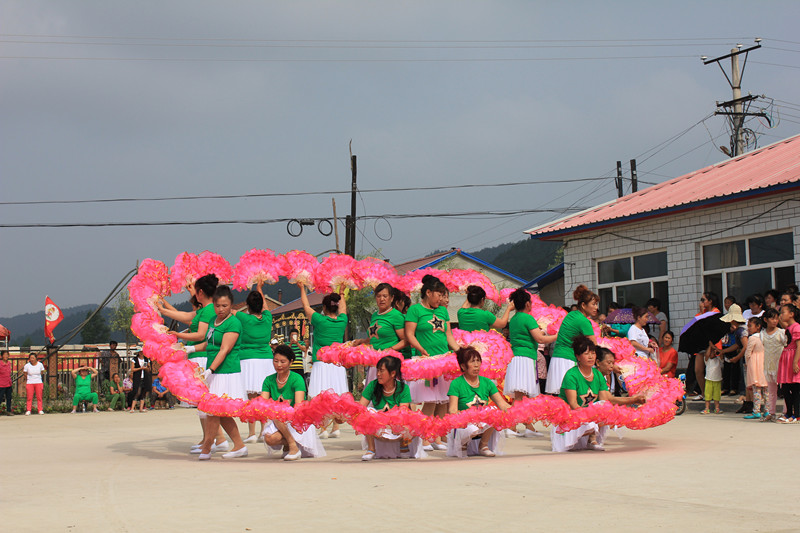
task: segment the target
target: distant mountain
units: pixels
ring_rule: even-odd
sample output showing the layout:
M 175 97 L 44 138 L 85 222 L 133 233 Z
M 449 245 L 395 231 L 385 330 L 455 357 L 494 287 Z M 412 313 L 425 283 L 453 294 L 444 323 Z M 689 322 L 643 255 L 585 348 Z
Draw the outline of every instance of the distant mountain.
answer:
M 29 337 L 33 345 L 42 345 L 46 344 L 44 333 L 45 316 L 43 310 L 35 313 L 28 313 L 11 317 L 0 317 L 0 322 L 11 331 L 11 340 L 10 344 L 19 345 Z M 96 308 L 98 304 L 86 304 L 70 307 L 62 308 L 64 319 L 53 332 L 57 339 L 81 323 L 86 317 L 87 312 L 92 311 Z M 108 322 L 112 309 L 107 308 L 100 312 Z M 74 342 L 81 343 L 80 334 Z
M 553 242 L 527 239 L 516 243 L 498 254 L 491 263 L 527 281 L 531 280 L 563 261 L 562 242 Z M 477 255 L 480 251 L 472 255 Z

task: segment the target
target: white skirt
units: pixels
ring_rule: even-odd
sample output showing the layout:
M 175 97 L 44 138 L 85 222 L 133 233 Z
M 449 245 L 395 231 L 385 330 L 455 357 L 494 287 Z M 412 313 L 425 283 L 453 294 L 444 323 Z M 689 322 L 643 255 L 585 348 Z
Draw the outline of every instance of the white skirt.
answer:
M 569 369 L 576 366 L 576 362 L 564 358 L 556 357 L 551 357 L 547 377 L 545 392 L 551 394 L 559 394 L 564 376 Z
M 540 391 L 537 374 L 536 361 L 531 358 L 520 356 L 514 356 L 511 360 L 507 368 L 504 384 L 504 395 L 513 397 L 514 392 L 520 392 L 531 398 L 538 396 Z
M 255 358 L 251 359 L 240 360 L 241 370 L 243 375 L 244 385 L 247 393 L 255 394 L 262 392 L 264 379 L 268 376 L 275 373 L 275 371 L 272 359 L 264 359 Z
M 557 433 L 555 425 L 551 429 L 551 443 L 553 452 L 562 452 L 582 450 L 588 448 L 589 435 L 585 435 L 588 431 L 594 430 L 596 438 L 598 444 L 603 444 L 608 426 L 599 427 L 597 423 L 591 422 L 582 425 L 578 428 L 561 434 Z
M 210 393 L 220 397 L 226 394 L 229 398 L 246 400 L 247 397 L 243 382 L 242 373 L 221 374 L 211 374 L 206 381 Z M 197 412 L 202 419 L 209 415 L 198 408 Z
M 387 431 L 381 433 L 380 437 L 391 440 L 385 440 L 375 439 L 375 458 L 380 459 L 390 459 L 401 458 L 401 443 L 400 436 Z M 410 458 L 419 459 L 429 456 L 423 449 L 422 440 L 418 437 L 414 437 L 408 444 Z M 363 435 L 361 439 L 362 450 L 368 450 L 368 445 L 366 439 Z
M 431 385 L 426 385 L 426 380 L 416 380 L 407 382 L 408 384 L 413 403 L 446 403 L 449 401 L 448 392 L 451 381 L 440 377 L 436 379 L 437 383 L 433 386 L 433 380 L 427 380 Z
M 322 457 L 326 456 L 326 452 L 320 440 L 315 426 L 310 426 L 305 432 L 299 432 L 293 428 L 290 422 L 287 425 L 290 433 L 301 451 L 301 457 L 307 458 L 312 457 Z M 266 436 L 278 432 L 274 422 L 270 420 L 265 426 L 261 436 Z M 277 446 L 266 446 L 270 455 L 274 452 L 282 452 L 283 445 Z
M 308 389 L 309 397 L 313 397 L 319 394 L 323 391 L 330 390 L 339 395 L 349 392 L 346 369 L 343 367 L 328 363 L 317 361 L 312 366 Z
M 458 428 L 453 430 L 448 434 L 446 455 L 452 457 L 458 457 L 462 458 L 470 456 L 480 455 L 479 445 L 481 440 L 478 437 L 487 429 L 491 427 L 484 423 L 477 424 L 470 424 L 465 428 Z M 503 455 L 503 451 L 506 432 L 495 430 L 489 440 L 488 445 L 489 449 L 498 456 Z M 462 449 L 466 444 L 466 450 Z

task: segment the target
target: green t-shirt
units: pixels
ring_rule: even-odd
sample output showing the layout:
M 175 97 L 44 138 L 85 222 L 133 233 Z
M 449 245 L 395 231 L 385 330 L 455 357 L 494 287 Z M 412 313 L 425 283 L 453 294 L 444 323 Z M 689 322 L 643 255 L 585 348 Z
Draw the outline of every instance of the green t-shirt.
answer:
M 581 334 L 588 336 L 594 335 L 591 322 L 582 312 L 575 310 L 569 312 L 564 319 L 558 331 L 557 338 L 553 348 L 552 357 L 556 357 L 576 361 L 576 359 L 572 345 L 574 338 Z
M 538 345 L 529 331 L 539 329 L 539 325 L 533 316 L 525 312 L 517 311 L 509 322 L 509 340 L 512 350 L 514 356 L 519 356 L 526 357 L 537 360 L 538 356 L 537 351 Z
M 486 310 L 479 308 L 460 308 L 457 313 L 458 323 L 458 329 L 469 332 L 480 330 L 489 331 L 497 318 L 494 314 Z
M 264 310 L 261 318 L 242 312 L 235 313 L 236 318 L 241 322 L 242 328 L 242 332 L 239 339 L 240 350 L 239 355 L 240 360 L 251 359 L 272 359 L 273 355 L 270 345 L 272 333 L 272 316 L 269 311 Z
M 567 400 L 565 390 L 575 390 L 577 395 L 577 402 L 580 407 L 587 405 L 597 399 L 600 391 L 609 391 L 608 386 L 600 371 L 596 368 L 592 367 L 593 379 L 590 383 L 581 373 L 579 367 L 575 366 L 568 370 L 564 376 L 559 396 L 566 402 Z
M 488 404 L 489 398 L 493 395 L 498 392 L 497 386 L 489 379 L 479 375 L 479 384 L 477 388 L 471 386 L 462 375 L 452 381 L 448 391 L 448 396 L 458 396 L 458 410 L 462 411 L 477 405 L 484 405 Z
M 373 313 L 370 321 L 370 325 L 368 330 L 370 343 L 373 348 L 377 350 L 389 349 L 400 341 L 396 330 L 403 330 L 405 321 L 403 314 L 396 309 L 392 308 L 387 312 L 382 314 L 377 312 Z
M 405 323 L 417 323 L 415 334 L 417 340 L 430 356 L 438 355 L 447 353 L 449 350 L 447 339 L 446 331 L 449 320 L 449 314 L 446 307 L 441 306 L 433 310 L 426 307 L 422 304 L 415 304 L 410 306 L 405 318 Z
M 238 333 L 239 335 L 235 345 L 225 358 L 223 362 L 214 372 L 221 374 L 239 373 L 241 369 L 239 358 L 240 344 L 242 329 L 241 322 L 232 315 L 230 315 L 220 324 L 215 326 L 216 316 L 211 320 L 206 337 L 208 344 L 206 349 L 207 361 L 207 369 L 212 365 L 219 352 L 224 334 L 230 332 Z
M 304 380 L 300 375 L 294 372 L 290 372 L 286 382 L 282 388 L 278 388 L 277 378 L 277 374 L 272 374 L 266 377 L 262 386 L 262 391 L 267 392 L 272 400 L 277 401 L 287 401 L 294 407 L 295 393 L 299 391 L 307 392 Z
M 316 354 L 320 348 L 343 342 L 344 336 L 348 321 L 347 315 L 343 313 L 334 318 L 324 315 L 318 311 L 311 315 L 311 323 L 314 328 L 313 332 L 312 353 L 312 363 L 317 362 Z
M 377 384 L 377 380 L 373 380 L 365 387 L 362 393 L 362 397 L 368 398 L 376 410 L 380 411 L 395 407 L 402 404 L 410 404 L 412 400 L 409 387 L 406 383 L 402 383 L 402 390 L 399 390 L 401 386 L 400 382 L 395 381 L 396 387 L 394 393 L 389 396 L 382 395 L 381 399 L 376 403 L 373 396 L 375 388 Z
M 203 322 L 207 324 L 216 317 L 213 304 L 211 302 L 197 311 L 189 327 L 189 332 L 194 333 L 198 331 L 199 323 Z M 199 351 L 188 354 L 188 359 L 202 358 L 206 358 L 207 354 L 203 351 Z M 188 345 L 195 345 L 204 341 L 190 341 L 185 343 Z
M 90 373 L 85 376 L 82 376 L 78 373 L 75 378 L 75 394 L 85 394 L 91 392 L 91 381 L 92 377 Z

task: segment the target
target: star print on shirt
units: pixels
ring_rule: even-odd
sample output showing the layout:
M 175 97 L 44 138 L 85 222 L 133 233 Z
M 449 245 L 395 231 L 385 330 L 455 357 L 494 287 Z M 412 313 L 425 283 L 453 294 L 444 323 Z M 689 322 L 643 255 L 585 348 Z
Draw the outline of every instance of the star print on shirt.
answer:
M 375 323 L 368 327 L 369 335 L 369 337 L 378 337 L 378 332 L 381 327 L 379 323 L 375 321 Z
M 483 406 L 487 404 L 488 403 L 484 401 L 476 394 L 471 402 L 467 402 L 466 404 L 468 407 L 479 406 Z
M 587 393 L 581 396 L 582 401 L 582 405 L 585 406 L 591 403 L 597 398 L 590 389 Z
M 445 331 L 445 321 L 438 317 L 434 314 L 428 322 L 432 327 L 432 332 L 441 331 Z

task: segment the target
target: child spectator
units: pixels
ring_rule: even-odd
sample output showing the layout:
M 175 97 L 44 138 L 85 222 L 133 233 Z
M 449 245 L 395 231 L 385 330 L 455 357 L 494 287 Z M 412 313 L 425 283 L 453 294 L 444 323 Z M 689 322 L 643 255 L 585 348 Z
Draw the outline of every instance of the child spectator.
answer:
M 800 343 L 800 310 L 792 304 L 781 306 L 780 321 L 786 326 L 787 336 L 787 345 L 783 350 L 779 361 L 778 374 L 778 383 L 782 386 L 786 409 L 785 415 L 778 418 L 779 423 L 797 423 L 797 418 L 800 414 L 800 359 L 800 350 L 798 350 Z
M 676 372 L 678 360 L 678 351 L 673 347 L 674 337 L 674 333 L 668 330 L 664 333 L 660 353 L 659 363 L 662 375 L 666 375 L 670 378 L 674 378 Z
M 767 383 L 767 396 L 766 409 L 762 421 L 775 421 L 778 387 L 777 380 L 778 366 L 782 350 L 786 345 L 787 341 L 785 331 L 779 327 L 779 313 L 777 309 L 771 308 L 765 311 L 764 317 L 766 324 L 766 328 L 762 330 L 760 336 L 764 349 L 764 372 Z
M 744 416 L 745 419 L 760 419 L 762 407 L 765 404 L 763 400 L 766 393 L 767 382 L 764 372 L 764 347 L 761 340 L 760 333 L 763 327 L 763 323 L 760 317 L 753 316 L 748 320 L 747 325 L 749 336 L 745 356 L 747 373 L 746 378 L 746 386 L 752 392 L 753 402 L 753 408 L 752 413 Z
M 714 414 L 721 414 L 720 403 L 722 379 L 722 365 L 720 351 L 710 344 L 704 357 L 705 359 L 705 408 L 700 414 L 710 414 L 710 403 L 713 399 L 715 406 Z

